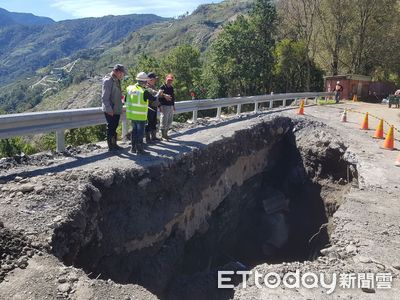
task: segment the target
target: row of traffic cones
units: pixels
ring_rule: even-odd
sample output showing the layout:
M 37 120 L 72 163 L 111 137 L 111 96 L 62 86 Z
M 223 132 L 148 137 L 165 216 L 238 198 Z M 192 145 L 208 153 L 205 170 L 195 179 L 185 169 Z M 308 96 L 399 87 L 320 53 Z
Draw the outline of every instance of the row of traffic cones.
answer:
M 383 123 L 384 121 L 383 119 L 379 119 L 379 122 L 374 134 L 373 138 L 378 139 L 384 139 Z M 369 130 L 368 121 L 368 112 L 367 112 L 361 125 L 360 129 L 365 130 Z M 393 126 L 391 126 L 387 135 L 388 138 L 389 136 L 388 142 L 389 144 L 393 144 L 394 146 Z M 393 147 L 389 150 L 393 150 L 395 148 Z
M 383 147 L 384 149 L 393 150 L 394 150 L 394 127 L 392 126 L 391 125 L 387 134 Z M 374 134 L 373 138 L 378 139 L 383 139 L 384 134 L 383 127 L 383 119 L 380 119 L 377 127 Z M 369 115 L 367 111 L 364 118 L 360 128 L 362 130 L 369 130 L 369 128 L 368 119 Z M 346 114 L 346 110 L 345 110 L 342 116 L 341 122 L 347 122 Z
M 395 126 L 391 125 L 387 134 L 382 148 L 385 149 L 390 150 L 394 150 L 394 127 Z M 374 134 L 373 138 L 378 139 L 383 139 L 384 137 L 383 124 L 384 120 L 379 118 L 379 122 Z M 369 113 L 368 115 L 368 111 L 365 115 L 365 116 L 361 125 L 360 129 L 365 130 L 369 130 L 368 119 Z M 341 122 L 347 122 L 347 110 L 345 109 L 342 114 L 341 118 Z M 399 166 L 400 168 L 400 154 L 399 154 L 395 162 L 395 166 Z
M 392 124 L 389 129 L 388 133 L 387 133 L 383 147 L 385 149 L 390 150 L 394 150 L 394 127 Z M 374 134 L 373 138 L 378 139 L 383 139 L 384 137 L 383 124 L 384 120 L 380 119 L 377 127 Z M 369 130 L 368 119 L 369 114 L 367 112 L 361 125 L 360 129 L 363 130 Z
M 395 126 L 391 125 L 387 134 L 382 148 L 385 149 L 390 150 L 394 150 L 394 127 Z M 374 138 L 381 139 L 383 139 L 383 119 L 380 119 L 379 123 L 374 135 Z M 395 166 L 399 166 L 400 168 L 400 155 L 399 153 L 395 162 Z
M 390 150 L 394 150 L 394 127 L 395 126 L 391 125 L 387 134 L 382 148 L 385 149 Z M 373 138 L 378 139 L 383 139 L 384 134 L 383 127 L 383 119 L 380 119 L 377 127 L 374 134 Z M 368 112 L 367 112 L 361 125 L 360 129 L 365 130 L 369 130 L 368 117 L 369 116 Z M 305 100 L 301 99 L 299 109 L 297 114 L 300 115 L 304 115 L 304 101 Z M 347 110 L 345 109 L 342 114 L 341 118 L 341 122 L 347 122 Z M 400 167 L 400 153 L 395 161 L 395 165 Z

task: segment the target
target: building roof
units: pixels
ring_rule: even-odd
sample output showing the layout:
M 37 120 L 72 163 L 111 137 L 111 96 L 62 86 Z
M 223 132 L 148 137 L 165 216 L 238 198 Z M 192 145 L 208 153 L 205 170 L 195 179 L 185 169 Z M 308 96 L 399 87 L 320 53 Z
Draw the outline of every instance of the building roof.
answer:
M 347 74 L 345 75 L 340 75 L 328 76 L 324 76 L 324 79 L 343 80 L 343 79 L 354 80 L 370 81 L 372 80 L 371 76 L 362 75 L 358 74 Z

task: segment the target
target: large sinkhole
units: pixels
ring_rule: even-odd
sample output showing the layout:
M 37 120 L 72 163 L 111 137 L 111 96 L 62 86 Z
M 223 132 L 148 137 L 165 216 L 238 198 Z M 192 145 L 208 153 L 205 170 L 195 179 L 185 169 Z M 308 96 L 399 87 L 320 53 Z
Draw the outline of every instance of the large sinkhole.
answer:
M 67 264 L 81 268 L 94 278 L 109 279 L 121 283 L 138 283 L 162 299 L 226 299 L 232 298 L 233 290 L 217 290 L 217 270 L 251 269 L 258 264 L 313 260 L 319 255 L 319 250 L 329 244 L 330 218 L 337 208 L 350 183 L 356 175 L 355 169 L 342 158 L 345 150 L 343 145 L 332 146 L 329 135 L 315 134 L 315 143 L 307 144 L 308 140 L 299 145 L 293 130 L 296 126 L 289 119 L 260 124 L 255 128 L 238 132 L 233 136 L 187 155 L 172 163 L 150 168 L 147 172 L 116 173 L 112 185 L 106 185 L 100 180 L 93 180 L 94 190 L 69 222 L 57 229 L 53 238 L 53 252 Z

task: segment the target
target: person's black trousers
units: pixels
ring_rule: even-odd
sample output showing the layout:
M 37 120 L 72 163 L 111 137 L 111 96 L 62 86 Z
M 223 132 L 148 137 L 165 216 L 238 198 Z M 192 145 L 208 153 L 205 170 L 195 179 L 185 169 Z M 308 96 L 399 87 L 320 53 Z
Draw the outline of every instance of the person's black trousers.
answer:
M 115 114 L 112 116 L 111 116 L 104 112 L 107 123 L 107 139 L 111 139 L 112 138 L 115 136 L 116 138 L 116 131 L 119 124 L 120 116 L 119 114 Z
M 157 121 L 157 108 L 149 107 L 148 113 L 147 117 L 148 117 L 146 128 L 146 132 L 156 131 Z

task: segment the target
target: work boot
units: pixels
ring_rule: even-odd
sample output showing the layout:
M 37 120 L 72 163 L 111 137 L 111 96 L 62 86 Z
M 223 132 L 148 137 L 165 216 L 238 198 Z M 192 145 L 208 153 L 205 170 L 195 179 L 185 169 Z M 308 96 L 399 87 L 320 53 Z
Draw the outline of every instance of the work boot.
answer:
M 107 135 L 107 140 L 108 150 L 109 152 L 114 151 L 114 149 L 112 141 L 112 137 L 108 136 Z
M 145 136 L 146 144 L 147 144 L 151 143 L 151 139 L 150 132 L 148 131 L 145 132 Z
M 167 133 L 169 131 L 166 129 L 161 130 L 162 132 L 162 140 L 168 141 L 170 139 Z
M 118 145 L 117 144 L 117 134 L 115 134 L 112 139 L 112 142 L 114 150 L 119 150 L 124 149 Z
M 139 142 L 137 145 L 137 153 L 141 155 L 148 155 L 149 153 L 143 149 L 143 142 Z
M 156 130 L 152 130 L 150 133 L 151 136 L 151 140 L 155 142 L 160 141 L 159 137 L 158 139 L 157 136 Z
M 131 147 L 130 152 L 134 154 L 138 153 L 137 152 L 137 145 L 136 141 L 132 140 L 131 141 Z

